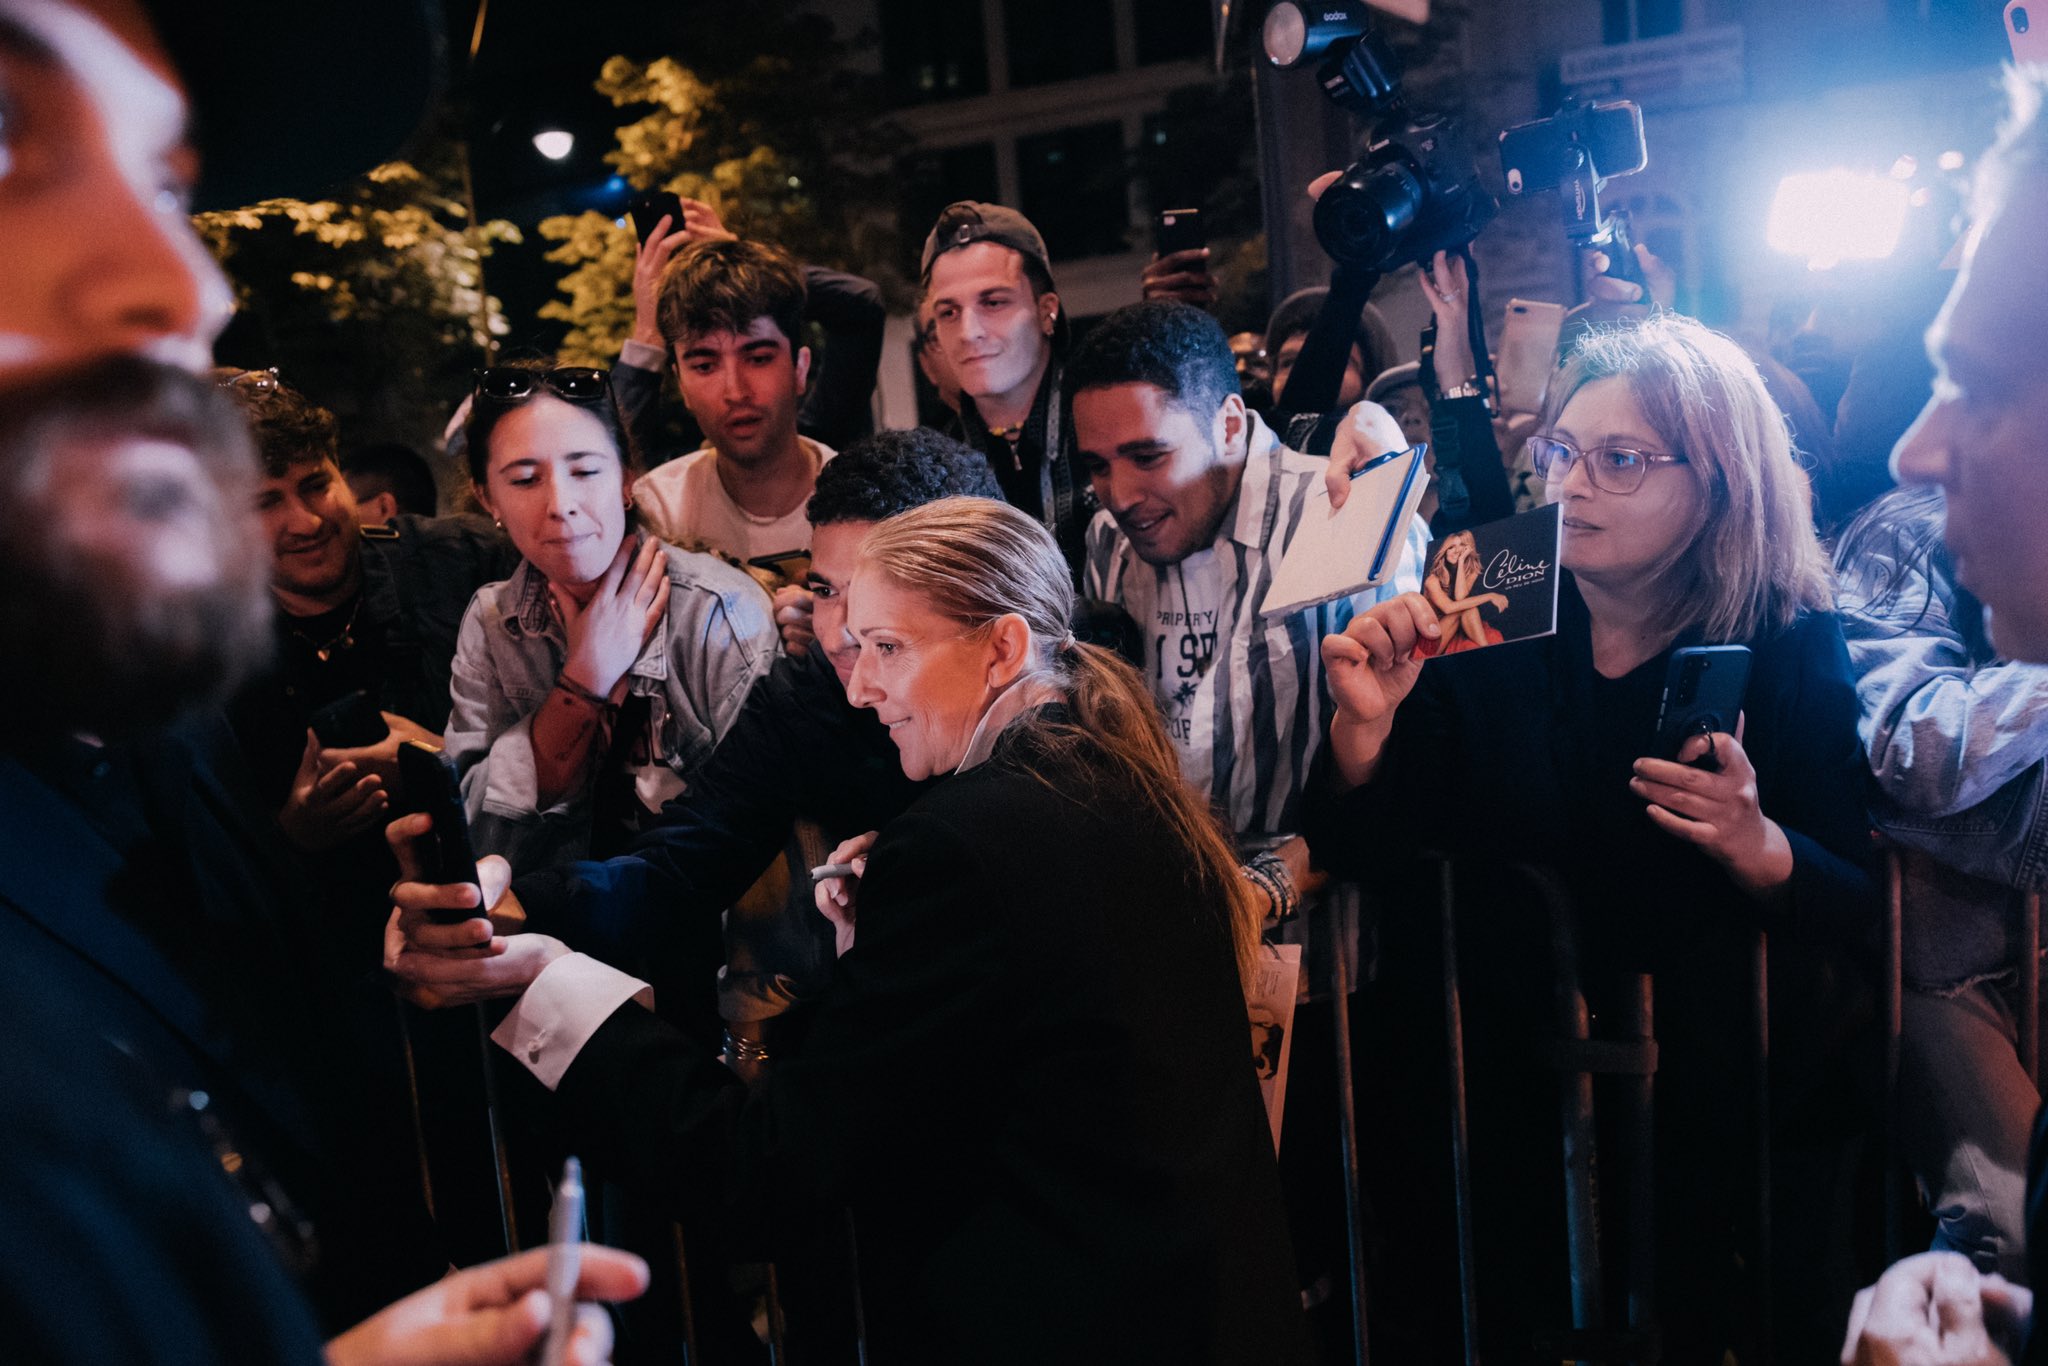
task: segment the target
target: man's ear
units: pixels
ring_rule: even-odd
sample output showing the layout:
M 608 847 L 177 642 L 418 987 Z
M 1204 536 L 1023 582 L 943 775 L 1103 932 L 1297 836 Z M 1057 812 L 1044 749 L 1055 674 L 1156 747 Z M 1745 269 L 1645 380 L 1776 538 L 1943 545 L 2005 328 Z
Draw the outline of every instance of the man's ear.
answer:
M 361 524 L 369 526 L 388 524 L 399 512 L 398 502 L 395 494 L 387 490 L 365 499 L 358 499 L 358 507 Z
M 1039 320 L 1041 331 L 1048 337 L 1052 336 L 1056 330 L 1060 307 L 1060 299 L 1056 292 L 1048 292 L 1038 296 Z
M 795 392 L 800 397 L 806 393 L 808 375 L 811 364 L 812 354 L 808 346 L 798 347 L 794 355 L 795 382 Z
M 1030 627 L 1019 614 L 1009 613 L 996 619 L 989 627 L 989 645 L 991 652 L 988 680 L 990 688 L 999 692 L 1018 680 L 1031 664 L 1032 640 Z
M 1248 411 L 1240 394 L 1230 394 L 1218 408 L 1212 426 L 1212 442 L 1214 449 L 1221 453 L 1226 460 L 1234 461 L 1246 455 L 1249 429 Z

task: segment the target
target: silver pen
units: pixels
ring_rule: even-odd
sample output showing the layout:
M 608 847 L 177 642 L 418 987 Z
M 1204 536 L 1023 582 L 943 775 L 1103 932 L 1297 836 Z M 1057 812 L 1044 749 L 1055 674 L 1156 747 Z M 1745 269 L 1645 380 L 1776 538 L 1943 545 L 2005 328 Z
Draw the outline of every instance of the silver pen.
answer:
M 545 1287 L 551 1302 L 551 1318 L 539 1360 L 542 1366 L 563 1366 L 578 1314 L 575 1292 L 580 1273 L 584 1196 L 579 1159 L 571 1155 L 565 1161 L 562 1179 L 555 1196 L 549 1222 L 549 1250 Z

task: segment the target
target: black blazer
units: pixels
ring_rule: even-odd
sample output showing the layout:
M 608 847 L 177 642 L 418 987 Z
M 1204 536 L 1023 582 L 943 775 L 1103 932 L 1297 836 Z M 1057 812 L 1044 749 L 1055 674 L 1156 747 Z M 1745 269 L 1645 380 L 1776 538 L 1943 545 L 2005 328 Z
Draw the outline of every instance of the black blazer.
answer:
M 343 958 L 369 937 L 359 931 L 335 936 L 319 911 L 322 904 L 274 833 L 257 822 L 224 726 L 216 722 L 141 740 L 92 767 L 0 755 L 0 956 L 36 964 L 36 977 L 82 1026 L 134 1058 L 163 1083 L 208 1092 L 215 1112 L 312 1227 L 316 1248 L 301 1282 L 331 1332 L 433 1279 L 444 1266 L 420 1199 L 397 1056 L 384 1056 L 390 1007 L 366 960 L 361 982 L 349 982 Z M 17 1002 L 0 999 L 0 1026 L 13 1035 Z
M 1223 916 L 1185 886 L 1186 855 L 1151 810 L 1122 791 L 1099 750 L 1058 758 L 1013 730 L 986 764 L 937 784 L 881 835 L 861 890 L 857 945 L 841 959 L 801 1056 L 780 1063 L 751 1095 L 737 1089 L 711 1052 L 630 1004 L 604 1023 L 558 1089 L 588 1152 L 689 1209 L 716 1206 L 741 1228 L 789 1238 L 846 1205 L 853 1209 L 873 1361 L 1112 1361 L 1287 1362 L 1304 1354 L 1299 1298 L 1272 1149 L 1251 1066 L 1245 1011 Z

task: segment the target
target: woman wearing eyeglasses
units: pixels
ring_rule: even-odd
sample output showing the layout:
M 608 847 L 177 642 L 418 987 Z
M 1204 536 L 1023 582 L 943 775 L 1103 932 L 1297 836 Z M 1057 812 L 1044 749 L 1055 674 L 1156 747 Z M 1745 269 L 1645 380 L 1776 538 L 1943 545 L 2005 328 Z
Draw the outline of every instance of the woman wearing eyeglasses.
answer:
M 523 558 L 512 578 L 480 589 L 463 620 L 455 657 L 447 752 L 463 769 L 463 788 L 477 852 L 502 854 L 520 871 L 614 851 L 684 785 L 684 777 L 711 750 L 773 658 L 777 639 L 766 596 L 746 574 L 712 557 L 671 548 L 632 529 L 633 466 L 604 369 L 509 366 L 480 372 L 466 428 L 468 462 L 479 503 L 500 523 Z
M 1521 1172 L 1515 1203 L 1534 1192 L 1548 1219 L 1562 1206 L 1554 1076 L 1527 1060 L 1527 1031 L 1549 1025 L 1552 953 L 1544 911 L 1510 864 L 1543 867 L 1561 882 L 1579 912 L 1581 968 L 1597 1015 L 1629 971 L 1655 974 L 1658 1287 L 1668 1360 L 1712 1359 L 1746 1332 L 1754 1248 L 1753 1006 L 1749 978 L 1758 928 L 1770 931 L 1771 1049 L 1779 1204 L 1778 1231 L 1800 1240 L 1779 1251 L 1773 1274 L 1780 1309 L 1815 1308 L 1799 1277 L 1813 1275 L 1826 1208 L 1796 1207 L 1828 1193 L 1835 1139 L 1856 1109 L 1838 1096 L 1845 1069 L 1820 1070 L 1855 1016 L 1842 951 L 1876 922 L 1854 689 L 1803 472 L 1760 374 L 1736 344 L 1693 321 L 1668 315 L 1586 339 L 1555 378 L 1530 456 L 1564 522 L 1558 633 L 1549 638 L 1420 663 L 1414 649 L 1449 627 L 1419 594 L 1365 612 L 1323 646 L 1335 706 L 1326 785 L 1307 836 L 1335 873 L 1385 878 L 1398 849 L 1441 848 L 1457 867 L 1467 1001 L 1483 1001 L 1471 1026 L 1475 1135 L 1534 1134 L 1487 1173 Z M 1673 762 L 1650 754 L 1672 651 L 1699 643 L 1748 645 L 1753 665 L 1737 732 L 1692 736 Z M 1528 1292 L 1527 1318 L 1502 1317 L 1503 1340 L 1564 1313 L 1567 1291 L 1518 1264 L 1505 1280 Z M 1435 980 L 1433 939 L 1417 972 Z

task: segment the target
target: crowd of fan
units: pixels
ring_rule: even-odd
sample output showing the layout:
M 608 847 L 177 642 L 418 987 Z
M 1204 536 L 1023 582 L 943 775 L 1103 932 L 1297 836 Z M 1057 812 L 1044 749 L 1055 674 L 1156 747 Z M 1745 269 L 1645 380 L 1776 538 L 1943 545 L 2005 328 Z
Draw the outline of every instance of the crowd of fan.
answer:
M 17 254 L 0 314 L 1 995 L 11 1046 L 0 1052 L 0 1290 L 25 1360 L 519 1361 L 547 1326 L 537 1255 L 484 1263 L 565 1152 L 583 1156 L 606 1194 L 594 1232 L 662 1264 L 706 1359 L 854 1360 L 1334 1360 L 1348 1349 L 1338 1058 L 1356 1089 L 1374 1346 L 1405 1361 L 1457 1354 L 1457 1270 L 1433 851 L 1457 869 L 1483 1349 L 1516 1360 L 1568 1311 L 1554 1077 L 1528 1043 L 1549 1016 L 1553 935 L 1523 869 L 1565 889 L 1594 1017 L 1618 1017 L 1639 973 L 1655 980 L 1654 1259 L 1662 1355 L 1898 1362 L 2048 1359 L 2030 1337 L 2028 1145 L 2041 1100 L 2021 1059 L 2019 899 L 2048 877 L 2048 591 L 2044 276 L 2031 246 L 2048 223 L 2043 78 L 2020 73 L 1959 276 L 1909 405 L 1867 399 L 1901 379 L 1890 352 L 1830 383 L 1670 311 L 1668 269 L 1644 252 L 1648 293 L 1598 277 L 1535 415 L 1505 417 L 1465 342 L 1473 299 L 1454 256 L 1421 271 L 1433 335 L 1408 366 L 1375 309 L 1333 348 L 1310 342 L 1321 291 L 1283 300 L 1263 338 L 1225 336 L 1201 252 L 1154 260 L 1134 302 L 1072 336 L 1043 239 L 1016 210 L 963 201 L 942 212 L 920 256 L 917 359 L 952 429 L 873 430 L 884 311 L 875 286 L 736 236 L 695 200 L 639 246 L 632 334 L 614 368 L 507 361 L 450 399 L 448 498 L 413 451 L 351 445 L 334 416 L 275 369 L 206 371 L 227 301 L 160 169 L 181 163 L 178 19 L 100 0 L 0 0 L 0 69 L 30 106 L 0 161 L 0 223 Z M 1554 635 L 1425 666 L 1461 598 L 1422 579 L 1431 541 L 1542 503 L 1561 505 L 1563 577 Z M 1428 442 L 1432 483 L 1387 586 L 1272 618 L 1257 610 L 1296 528 L 1373 456 Z M 1649 755 L 1671 651 L 1700 643 L 1753 651 L 1740 725 Z M 1888 1093 L 1936 1247 L 1864 1290 L 1880 1108 Z M 1307 949 L 1283 1129 L 1267 1114 L 1247 1046 L 1246 991 L 1278 943 Z M 478 881 L 435 881 L 399 755 L 438 749 L 458 773 Z M 1904 898 L 1904 1027 L 1895 1094 L 1878 1084 L 1881 882 L 1889 859 Z M 649 1281 L 639 1258 L 593 1251 L 579 1293 L 628 1301 Z M 627 1311 L 620 1353 L 659 1356 L 674 1330 L 656 1305 Z M 701 448 L 664 450 L 670 372 Z M 573 1351 L 612 1351 L 613 1321 L 586 1308 Z M 1334 998 L 1356 992 L 1347 1049 L 1332 1046 Z M 1895 445 L 1896 490 L 1868 477 Z M 1773 1179 L 1754 1193 L 1760 1129 Z

